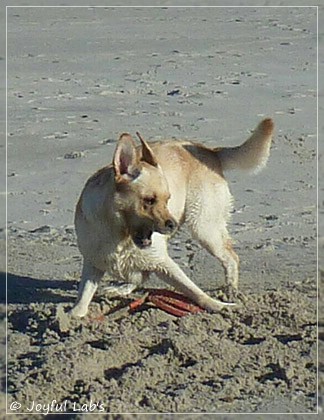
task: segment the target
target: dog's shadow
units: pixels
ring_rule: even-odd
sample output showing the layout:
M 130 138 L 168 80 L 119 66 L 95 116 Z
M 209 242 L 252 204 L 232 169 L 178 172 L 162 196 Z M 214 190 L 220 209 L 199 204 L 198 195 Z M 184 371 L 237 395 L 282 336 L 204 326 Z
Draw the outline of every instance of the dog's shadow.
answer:
M 46 280 L 25 276 L 21 276 L 7 272 L 7 300 L 6 297 L 6 273 L 0 271 L 0 303 L 16 304 L 31 303 L 54 303 L 71 302 L 71 296 L 64 296 L 64 292 L 69 291 L 76 290 L 77 286 L 76 282 L 67 280 Z

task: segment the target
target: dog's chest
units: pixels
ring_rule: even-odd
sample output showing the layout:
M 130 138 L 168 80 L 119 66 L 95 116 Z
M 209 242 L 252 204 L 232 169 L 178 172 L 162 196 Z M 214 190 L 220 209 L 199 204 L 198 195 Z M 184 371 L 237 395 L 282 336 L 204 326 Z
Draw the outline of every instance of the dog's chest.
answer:
M 131 241 L 126 241 L 117 246 L 115 252 L 111 253 L 103 253 L 101 262 L 103 266 L 102 268 L 106 271 L 107 275 L 113 280 L 119 280 L 127 282 L 132 282 L 134 275 L 141 271 L 145 270 L 145 259 L 143 255 L 137 247 L 135 247 Z

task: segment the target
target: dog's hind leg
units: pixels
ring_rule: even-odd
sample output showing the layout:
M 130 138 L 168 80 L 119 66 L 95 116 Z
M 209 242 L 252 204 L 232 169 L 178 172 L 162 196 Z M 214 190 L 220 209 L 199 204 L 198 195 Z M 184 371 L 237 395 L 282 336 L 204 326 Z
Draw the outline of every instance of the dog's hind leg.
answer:
M 193 235 L 207 251 L 221 262 L 225 272 L 226 283 L 230 290 L 237 290 L 239 277 L 239 258 L 233 249 L 227 229 L 226 224 L 231 207 L 231 196 L 227 187 L 225 184 L 218 184 L 217 189 L 213 184 L 207 185 L 194 195 L 196 202 L 187 209 L 187 221 Z
M 77 317 L 83 317 L 87 314 L 89 305 L 98 286 L 99 281 L 100 281 L 104 274 L 104 272 L 94 267 L 93 265 L 86 261 L 84 261 L 83 266 L 80 284 L 79 286 L 77 302 L 71 311 L 71 315 Z
M 224 269 L 225 273 L 225 278 L 227 286 L 233 291 L 238 289 L 239 273 L 239 257 L 235 252 L 232 247 L 231 241 L 226 232 L 217 232 L 210 230 L 206 232 L 200 229 L 194 233 L 200 243 L 207 251 L 218 259 L 221 263 Z

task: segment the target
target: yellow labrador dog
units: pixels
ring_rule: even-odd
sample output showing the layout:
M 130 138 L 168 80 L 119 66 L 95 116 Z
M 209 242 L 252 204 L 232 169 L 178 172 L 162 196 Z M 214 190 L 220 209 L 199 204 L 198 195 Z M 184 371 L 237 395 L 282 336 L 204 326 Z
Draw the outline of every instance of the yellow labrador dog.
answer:
M 192 282 L 182 270 L 169 256 L 167 250 L 167 241 L 179 226 L 186 222 L 194 236 L 206 250 L 219 259 L 224 268 L 227 284 L 235 290 L 238 286 L 238 270 L 239 258 L 233 250 L 226 226 L 232 206 L 232 198 L 223 172 L 232 169 L 240 169 L 256 172 L 264 167 L 269 155 L 274 125 L 272 119 L 266 119 L 261 122 L 247 141 L 239 147 L 210 149 L 202 145 L 186 141 L 170 141 L 146 143 L 137 132 L 141 142 L 138 148 L 129 134 L 122 134 L 117 144 L 112 164 L 101 169 L 87 181 L 76 208 L 75 222 L 78 244 L 84 260 L 81 280 L 76 304 L 71 311 L 73 316 L 82 317 L 86 315 L 91 301 L 101 279 L 106 271 L 111 279 L 121 282 L 121 286 L 114 288 L 121 294 L 129 293 L 142 284 L 152 272 L 205 309 L 216 311 L 231 304 L 210 297 Z

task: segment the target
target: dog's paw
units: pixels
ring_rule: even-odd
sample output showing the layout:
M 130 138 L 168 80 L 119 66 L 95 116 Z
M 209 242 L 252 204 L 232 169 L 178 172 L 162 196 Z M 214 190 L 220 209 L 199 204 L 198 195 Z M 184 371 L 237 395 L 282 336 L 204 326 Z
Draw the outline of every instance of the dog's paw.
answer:
M 80 318 L 84 317 L 87 313 L 88 312 L 87 308 L 85 308 L 81 306 L 76 305 L 68 312 L 68 316 L 69 315 L 74 318 Z
M 247 300 L 247 296 L 242 292 L 235 288 L 231 286 L 228 286 L 224 292 L 223 294 L 223 298 L 227 300 L 232 301 L 238 304 L 240 303 L 245 304 Z
M 232 308 L 236 306 L 236 303 L 228 301 L 226 300 L 228 299 L 221 300 L 216 298 L 212 298 L 208 296 L 204 296 L 204 297 L 199 299 L 197 302 L 201 307 L 205 309 L 209 312 L 219 312 L 225 308 Z

